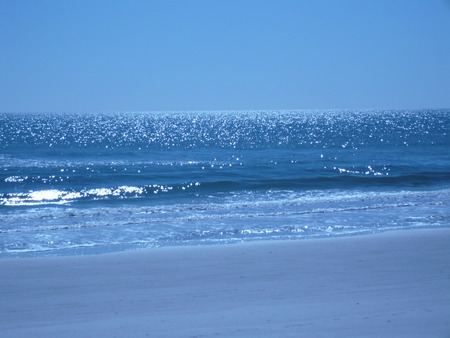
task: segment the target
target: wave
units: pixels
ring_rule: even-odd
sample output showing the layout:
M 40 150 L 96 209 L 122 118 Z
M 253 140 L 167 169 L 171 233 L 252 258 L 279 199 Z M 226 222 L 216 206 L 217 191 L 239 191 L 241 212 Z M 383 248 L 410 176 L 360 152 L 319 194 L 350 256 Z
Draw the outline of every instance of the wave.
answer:
M 109 188 L 99 188 L 76 191 L 69 191 L 53 189 L 45 190 L 32 191 L 25 193 L 12 193 L 0 194 L 0 204 L 7 206 L 27 206 L 47 204 L 61 204 L 68 203 L 80 200 L 94 200 L 116 198 L 132 198 L 141 195 L 146 191 L 148 194 L 149 187 L 141 187 L 119 186 L 121 187 Z M 167 191 L 172 188 L 170 187 L 161 186 L 153 187 L 153 193 L 157 193 L 159 191 Z
M 98 187 L 78 190 L 69 188 L 33 190 L 25 192 L 0 193 L 0 206 L 28 206 L 46 204 L 62 204 L 80 201 L 118 200 L 122 201 L 139 198 L 148 198 L 155 199 L 162 195 L 168 195 L 182 197 L 194 193 L 198 196 L 211 194 L 242 191 L 264 191 L 289 189 L 299 191 L 319 189 L 367 189 L 381 187 L 395 188 L 406 187 L 431 186 L 436 184 L 444 187 L 443 182 L 450 182 L 450 172 L 422 172 L 420 173 L 401 176 L 359 175 L 344 174 L 306 178 L 249 179 L 225 180 L 168 184 L 156 184 L 137 186 Z M 28 179 L 28 177 L 18 176 L 6 177 L 5 182 L 20 183 Z
M 226 181 L 208 182 L 201 185 L 206 189 L 214 190 L 216 189 L 221 190 L 236 189 L 236 188 L 253 190 L 266 189 L 316 189 L 321 188 L 325 189 L 338 188 L 364 188 L 382 186 L 410 186 L 429 185 L 435 183 L 441 184 L 450 181 L 450 172 L 424 172 L 420 173 L 394 176 L 395 175 L 353 175 L 349 174 L 333 175 L 304 178 L 265 179 L 255 180 Z
M 449 207 L 450 201 L 450 189 L 430 190 L 404 190 L 398 191 L 321 189 L 304 191 L 286 190 L 248 191 L 209 194 L 182 200 L 170 198 L 163 203 L 144 203 L 138 204 L 122 203 L 104 204 L 90 203 L 88 207 L 74 203 L 40 205 L 34 208 L 26 207 L 22 209 L 10 208 L 3 209 L 0 225 L 0 255 L 8 255 L 45 252 L 56 253 L 66 250 L 84 249 L 101 250 L 123 250 L 129 248 L 172 245 L 229 243 L 246 240 L 306 238 L 329 236 L 342 236 L 396 229 L 428 227 L 448 227 L 450 223 Z M 111 191 L 90 191 L 95 195 L 139 194 L 140 190 L 133 187 L 121 187 Z M 61 199 L 57 191 L 48 191 L 40 197 Z
M 88 208 L 77 208 L 73 207 L 58 209 L 54 207 L 41 208 L 29 213 L 6 213 L 2 219 L 7 223 L 42 220 L 51 221 L 61 219 L 69 220 L 69 226 L 81 226 L 76 220 L 82 220 L 83 227 L 87 226 L 85 221 L 93 219 L 92 225 L 98 226 L 99 220 L 109 218 L 112 226 L 120 223 L 126 225 L 144 223 L 172 222 L 194 220 L 265 217 L 289 215 L 320 214 L 390 208 L 418 206 L 423 204 L 432 205 L 450 204 L 450 189 L 415 191 L 346 191 L 334 189 L 329 191 L 317 190 L 311 190 L 303 192 L 288 190 L 277 190 L 265 192 L 236 192 L 228 194 L 221 194 L 185 203 L 138 205 L 114 205 L 110 207 L 101 206 Z M 36 230 L 49 228 L 68 228 L 67 224 L 62 225 L 58 224 L 54 225 L 40 224 L 36 226 Z M 12 225 L 11 232 L 19 229 Z M 123 218 L 121 222 L 117 222 L 119 218 Z M 102 226 L 108 225 L 104 222 Z

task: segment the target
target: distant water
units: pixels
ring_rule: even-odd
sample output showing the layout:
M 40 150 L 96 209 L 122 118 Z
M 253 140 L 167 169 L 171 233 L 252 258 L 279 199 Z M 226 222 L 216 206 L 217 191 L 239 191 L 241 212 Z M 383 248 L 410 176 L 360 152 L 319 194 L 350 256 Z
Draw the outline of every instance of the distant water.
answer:
M 0 257 L 40 255 L 83 254 L 162 246 L 230 243 L 238 241 L 311 238 L 374 233 L 387 230 L 450 227 L 450 110 L 421 110 L 417 111 L 263 111 L 241 112 L 68 114 L 0 114 Z

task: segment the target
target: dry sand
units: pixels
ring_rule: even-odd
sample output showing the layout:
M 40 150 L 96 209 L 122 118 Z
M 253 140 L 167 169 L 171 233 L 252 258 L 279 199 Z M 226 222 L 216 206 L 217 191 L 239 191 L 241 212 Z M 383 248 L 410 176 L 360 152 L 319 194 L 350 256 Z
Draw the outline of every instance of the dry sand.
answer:
M 0 260 L 0 336 L 9 337 L 265 337 L 450 337 L 450 229 L 393 232 L 364 236 L 317 240 L 265 242 L 217 246 L 166 248 L 90 256 Z

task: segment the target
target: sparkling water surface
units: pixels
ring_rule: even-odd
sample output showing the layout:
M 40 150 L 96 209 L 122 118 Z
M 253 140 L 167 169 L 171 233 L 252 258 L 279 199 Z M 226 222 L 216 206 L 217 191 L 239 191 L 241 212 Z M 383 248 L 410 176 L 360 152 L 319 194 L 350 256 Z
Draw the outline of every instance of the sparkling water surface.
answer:
M 82 254 L 172 245 L 216 244 L 252 240 L 293 239 L 364 234 L 394 229 L 450 227 L 450 112 L 446 110 L 418 110 L 414 111 L 279 111 L 75 114 L 0 114 L 0 257 L 39 255 Z

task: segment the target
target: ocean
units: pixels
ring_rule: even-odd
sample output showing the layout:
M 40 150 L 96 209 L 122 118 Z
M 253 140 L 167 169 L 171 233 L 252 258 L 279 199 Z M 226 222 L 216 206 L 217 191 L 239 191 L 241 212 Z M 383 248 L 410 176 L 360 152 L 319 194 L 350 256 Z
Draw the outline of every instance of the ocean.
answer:
M 378 233 L 382 231 L 450 227 L 450 110 L 372 111 L 317 111 L 142 112 L 65 114 L 61 113 L 0 113 L 0 257 L 19 257 L 57 255 L 79 255 L 168 246 L 191 245 L 212 245 L 246 241 L 303 239 Z

